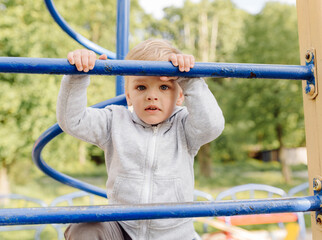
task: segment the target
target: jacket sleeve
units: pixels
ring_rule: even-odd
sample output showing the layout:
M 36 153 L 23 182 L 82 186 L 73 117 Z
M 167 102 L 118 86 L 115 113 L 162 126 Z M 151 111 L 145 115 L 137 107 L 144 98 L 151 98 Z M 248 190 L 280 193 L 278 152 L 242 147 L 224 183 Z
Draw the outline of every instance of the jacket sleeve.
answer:
M 98 109 L 87 107 L 87 88 L 90 82 L 89 76 L 78 75 L 76 76 L 65 75 L 62 80 L 57 102 L 56 114 L 58 123 L 62 130 L 71 135 L 82 140 L 96 145 L 101 147 L 108 141 L 110 133 L 110 124 L 112 116 L 112 111 L 105 109 Z
M 208 87 L 204 79 L 200 78 L 179 78 L 179 84 L 183 91 L 185 99 L 184 101 L 188 111 L 188 113 L 183 121 L 184 123 L 185 132 L 189 146 L 192 151 L 196 151 L 203 145 L 217 138 L 222 132 L 224 128 L 225 121 L 224 120 L 223 114 L 214 96 Z

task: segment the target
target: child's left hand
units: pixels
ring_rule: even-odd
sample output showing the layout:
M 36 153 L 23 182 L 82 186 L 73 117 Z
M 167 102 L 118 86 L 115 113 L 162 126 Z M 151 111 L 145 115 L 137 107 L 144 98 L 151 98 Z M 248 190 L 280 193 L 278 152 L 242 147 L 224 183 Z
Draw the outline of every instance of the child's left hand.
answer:
M 171 61 L 173 65 L 179 68 L 179 71 L 184 72 L 189 72 L 191 68 L 193 68 L 194 67 L 195 59 L 193 55 L 181 54 L 176 54 L 172 53 L 174 54 L 169 55 L 169 61 Z M 165 81 L 176 80 L 179 78 L 177 77 L 171 77 L 163 76 L 159 79 Z

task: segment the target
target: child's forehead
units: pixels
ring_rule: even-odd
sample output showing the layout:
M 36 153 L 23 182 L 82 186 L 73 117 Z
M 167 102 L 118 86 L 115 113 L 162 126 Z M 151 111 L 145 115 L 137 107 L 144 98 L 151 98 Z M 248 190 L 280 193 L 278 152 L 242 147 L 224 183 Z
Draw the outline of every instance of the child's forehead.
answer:
M 130 80 L 128 81 L 135 84 L 140 83 L 156 83 L 154 82 L 167 83 L 159 78 L 161 77 L 159 76 L 129 76 L 128 80 Z M 173 83 L 173 81 L 166 81 L 169 83 Z

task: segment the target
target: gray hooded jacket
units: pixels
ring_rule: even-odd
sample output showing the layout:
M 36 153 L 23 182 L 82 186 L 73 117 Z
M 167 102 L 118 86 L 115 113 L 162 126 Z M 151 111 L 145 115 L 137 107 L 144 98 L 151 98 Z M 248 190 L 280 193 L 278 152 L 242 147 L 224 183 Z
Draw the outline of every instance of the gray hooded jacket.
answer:
M 193 201 L 194 177 L 193 164 L 195 156 L 201 146 L 217 138 L 221 133 L 224 127 L 224 120 L 222 112 L 204 80 L 199 78 L 190 79 L 182 77 L 179 82 L 185 97 L 185 107 L 176 107 L 170 118 L 156 126 L 146 124 L 124 106 L 108 106 L 103 109 L 95 109 L 87 107 L 86 90 L 90 81 L 88 76 L 63 76 L 57 104 L 57 117 L 59 126 L 67 133 L 82 140 L 96 145 L 104 150 L 108 175 L 106 186 L 110 204 L 139 204 L 150 203 L 183 202 Z M 133 240 L 192 240 L 194 236 L 193 220 L 184 218 L 182 219 L 169 219 L 130 221 L 119 222 Z

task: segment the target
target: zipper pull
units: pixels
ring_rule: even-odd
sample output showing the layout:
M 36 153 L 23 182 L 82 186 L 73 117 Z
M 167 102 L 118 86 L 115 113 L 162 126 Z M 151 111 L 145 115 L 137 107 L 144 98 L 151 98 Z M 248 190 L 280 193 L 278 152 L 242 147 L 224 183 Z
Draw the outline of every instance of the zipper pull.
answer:
M 152 126 L 153 132 L 155 134 L 157 134 L 159 126 L 160 125 L 155 125 L 157 126 Z

